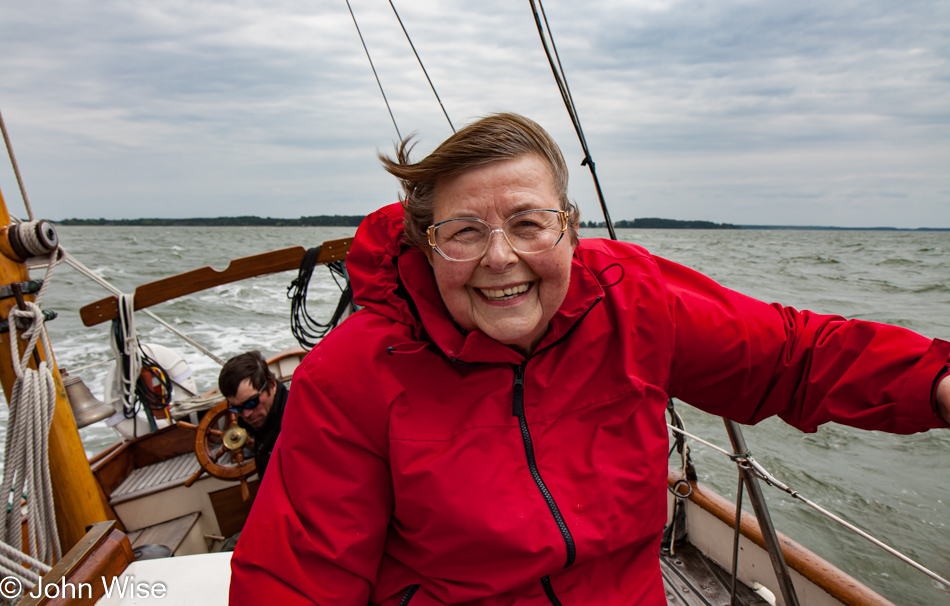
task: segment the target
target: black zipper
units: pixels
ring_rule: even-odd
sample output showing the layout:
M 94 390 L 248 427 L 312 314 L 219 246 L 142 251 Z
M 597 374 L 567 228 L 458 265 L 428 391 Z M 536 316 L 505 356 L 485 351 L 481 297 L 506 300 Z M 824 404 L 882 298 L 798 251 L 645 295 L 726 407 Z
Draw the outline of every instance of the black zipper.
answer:
M 524 380 L 525 364 L 521 365 L 513 365 L 515 375 L 514 379 L 513 394 L 513 400 L 512 415 L 520 418 L 524 418 Z
M 515 376 L 513 390 L 513 396 L 512 415 L 518 417 L 529 469 L 553 516 L 565 542 L 567 550 L 567 558 L 564 568 L 571 566 L 575 562 L 576 552 L 576 547 L 571 534 L 552 496 L 543 481 L 537 468 L 532 442 L 524 411 L 524 377 L 527 360 L 521 365 L 513 365 Z M 542 349 L 534 352 L 528 359 L 556 347 L 575 331 L 578 326 L 603 298 L 598 296 L 592 304 L 561 338 Z M 544 592 L 553 606 L 563 606 L 554 591 L 549 574 L 540 579 Z
M 524 411 L 524 377 L 526 362 L 520 366 L 513 365 L 515 376 L 513 395 L 513 415 L 518 417 L 529 470 L 537 486 L 546 502 L 566 544 L 567 556 L 564 568 L 571 566 L 574 562 L 576 554 L 576 548 L 571 534 L 565 522 L 553 497 L 543 481 L 537 466 L 530 434 Z
M 567 550 L 567 558 L 564 568 L 571 566 L 574 562 L 576 555 L 576 547 L 569 529 L 564 521 L 557 505 L 542 479 L 536 463 L 532 442 L 524 411 L 524 375 L 528 360 L 543 352 L 550 350 L 558 345 L 569 337 L 603 297 L 598 296 L 592 304 L 561 338 L 542 349 L 535 352 L 521 365 L 513 365 L 514 376 L 512 415 L 518 417 L 529 469 L 552 514 L 565 542 Z M 550 586 L 550 580 L 546 576 L 542 581 L 543 585 L 546 579 L 545 591 L 555 604 L 560 605 Z
M 562 606 L 562 605 L 555 593 L 548 574 L 540 579 L 545 593 L 549 600 L 553 606 Z
M 420 586 L 419 584 L 413 584 L 408 587 L 402 599 L 399 604 L 399 606 L 404 606 L 408 605 L 411 599 L 416 592 Z

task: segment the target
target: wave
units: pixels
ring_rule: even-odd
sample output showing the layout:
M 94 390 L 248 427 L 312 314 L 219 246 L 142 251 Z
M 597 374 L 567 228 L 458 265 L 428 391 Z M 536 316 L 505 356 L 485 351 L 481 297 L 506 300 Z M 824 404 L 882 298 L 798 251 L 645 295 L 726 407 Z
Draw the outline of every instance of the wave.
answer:
M 950 285 L 943 283 L 935 283 L 921 288 L 912 290 L 913 293 L 929 293 L 933 292 L 940 293 L 950 292 Z
M 825 256 L 818 254 L 813 255 L 791 257 L 789 261 L 811 261 L 820 264 L 839 264 L 842 262 L 830 256 Z
M 916 260 L 907 259 L 901 258 L 889 258 L 879 262 L 873 264 L 879 266 L 894 266 L 901 267 L 916 266 L 920 264 L 920 262 Z

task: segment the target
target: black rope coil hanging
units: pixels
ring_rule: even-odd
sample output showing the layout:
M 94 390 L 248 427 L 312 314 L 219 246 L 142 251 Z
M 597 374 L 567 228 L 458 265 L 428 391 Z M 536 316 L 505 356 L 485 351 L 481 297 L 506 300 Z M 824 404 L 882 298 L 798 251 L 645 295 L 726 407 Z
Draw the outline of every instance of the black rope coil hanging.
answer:
M 163 414 L 166 407 L 172 402 L 173 394 L 173 386 L 172 381 L 167 372 L 161 365 L 146 354 L 140 347 L 142 355 L 142 370 L 136 382 L 136 394 L 140 402 L 148 406 L 153 415 Z
M 307 251 L 302 262 L 297 276 L 288 287 L 287 296 L 291 301 L 291 330 L 298 343 L 305 349 L 310 350 L 333 328 L 338 324 L 353 301 L 352 289 L 345 271 L 344 261 L 335 261 L 327 264 L 331 276 L 342 292 L 333 315 L 327 323 L 322 323 L 313 318 L 307 311 L 307 295 L 310 282 L 320 251 L 320 246 Z

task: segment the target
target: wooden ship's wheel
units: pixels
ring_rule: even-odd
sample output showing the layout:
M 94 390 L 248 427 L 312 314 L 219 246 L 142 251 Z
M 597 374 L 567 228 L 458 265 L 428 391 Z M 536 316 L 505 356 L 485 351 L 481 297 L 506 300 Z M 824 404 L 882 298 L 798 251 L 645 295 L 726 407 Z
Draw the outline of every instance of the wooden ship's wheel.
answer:
M 256 466 L 253 455 L 247 456 L 245 450 L 253 453 L 255 444 L 253 438 L 246 429 L 238 424 L 239 415 L 228 410 L 228 403 L 224 400 L 207 411 L 197 426 L 180 421 L 178 425 L 195 430 L 195 455 L 203 468 L 185 482 L 185 486 L 191 486 L 205 473 L 223 479 L 240 481 L 243 500 L 249 499 L 248 477 L 255 472 Z

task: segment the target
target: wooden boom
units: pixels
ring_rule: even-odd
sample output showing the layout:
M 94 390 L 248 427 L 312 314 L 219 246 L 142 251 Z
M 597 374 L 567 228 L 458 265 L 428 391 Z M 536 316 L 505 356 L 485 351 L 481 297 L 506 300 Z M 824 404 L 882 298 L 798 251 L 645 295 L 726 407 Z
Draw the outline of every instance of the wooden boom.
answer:
M 299 268 L 306 252 L 303 247 L 297 246 L 268 252 L 232 260 L 225 270 L 219 271 L 209 266 L 157 280 L 137 287 L 134 293 L 134 310 L 144 309 L 169 300 L 217 286 L 245 279 Z M 118 297 L 110 296 L 82 307 L 79 314 L 85 326 L 92 326 L 116 318 L 118 314 Z M 321 245 L 317 263 L 327 263 L 345 258 L 352 243 L 352 237 L 325 242 Z

